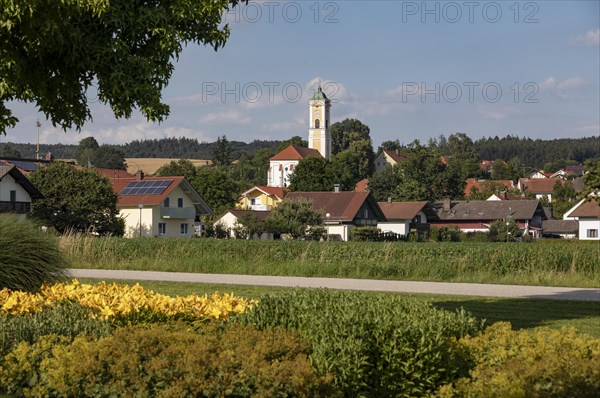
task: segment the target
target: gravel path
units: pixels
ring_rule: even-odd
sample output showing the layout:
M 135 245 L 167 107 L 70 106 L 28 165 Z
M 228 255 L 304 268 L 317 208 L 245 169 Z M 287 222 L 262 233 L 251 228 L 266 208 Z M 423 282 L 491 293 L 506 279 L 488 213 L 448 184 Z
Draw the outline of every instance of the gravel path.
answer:
M 566 300 L 591 301 L 600 302 L 600 289 L 507 285 L 464 283 L 422 282 L 356 279 L 263 276 L 220 274 L 207 274 L 168 272 L 113 270 L 83 269 L 69 269 L 70 276 L 76 278 L 85 278 L 187 282 L 242 285 L 313 288 L 325 288 L 351 290 L 437 294 L 472 296 Z

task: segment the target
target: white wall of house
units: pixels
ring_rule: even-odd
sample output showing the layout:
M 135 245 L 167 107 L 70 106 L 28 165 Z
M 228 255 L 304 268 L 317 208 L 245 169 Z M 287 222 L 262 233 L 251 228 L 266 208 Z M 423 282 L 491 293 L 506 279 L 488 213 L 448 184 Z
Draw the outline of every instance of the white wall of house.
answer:
M 324 226 L 326 229 L 328 235 L 337 235 L 340 239 L 344 241 L 348 241 L 351 236 L 351 231 L 352 225 L 340 224 L 325 224 Z
M 382 222 L 378 223 L 377 227 L 383 232 L 392 232 L 403 236 L 408 234 L 410 226 L 410 220 L 397 220 L 399 221 L 387 222 Z
M 579 240 L 600 240 L 600 219 L 596 218 L 589 218 L 579 217 Z
M 0 181 L 0 201 L 10 201 L 11 191 L 15 191 L 15 201 L 20 202 L 31 202 L 31 198 L 28 192 L 19 184 L 15 180 L 10 174 L 6 174 Z

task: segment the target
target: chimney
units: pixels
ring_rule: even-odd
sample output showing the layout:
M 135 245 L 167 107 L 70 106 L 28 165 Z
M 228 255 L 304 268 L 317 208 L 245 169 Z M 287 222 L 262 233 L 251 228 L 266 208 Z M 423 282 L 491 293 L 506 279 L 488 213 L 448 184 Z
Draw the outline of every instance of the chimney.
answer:
M 399 152 L 399 151 L 396 147 L 395 152 L 398 156 Z
M 136 178 L 138 181 L 143 180 L 144 176 L 144 174 L 142 170 L 140 170 L 136 172 Z
M 340 184 L 334 184 L 334 191 L 335 193 L 339 193 L 340 191 Z
M 54 157 L 51 153 L 52 152 L 48 152 L 45 156 L 45 160 L 50 161 L 51 161 L 55 158 Z
M 444 198 L 443 203 L 443 210 L 446 211 L 450 211 L 451 203 L 451 199 L 449 198 Z
M 388 197 L 387 200 L 388 203 L 391 203 L 392 202 L 392 198 L 390 197 Z
M 508 199 L 507 192 L 506 190 L 499 192 L 500 196 L 501 199 L 506 200 Z

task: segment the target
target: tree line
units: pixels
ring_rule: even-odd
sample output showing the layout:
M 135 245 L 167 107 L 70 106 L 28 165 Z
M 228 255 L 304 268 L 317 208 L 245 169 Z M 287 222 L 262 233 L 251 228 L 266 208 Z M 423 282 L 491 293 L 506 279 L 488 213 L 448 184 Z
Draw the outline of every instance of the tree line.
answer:
M 472 142 L 473 148 L 478 157 L 483 160 L 500 160 L 509 161 L 514 158 L 525 165 L 550 171 L 555 171 L 569 164 L 583 164 L 586 160 L 600 158 L 600 137 L 568 138 L 550 140 L 534 139 L 508 135 L 501 138 L 497 136 L 480 138 Z M 146 140 L 136 140 L 123 145 L 106 145 L 121 151 L 125 157 L 211 159 L 217 142 L 205 142 L 190 138 L 181 137 Z M 285 141 L 277 140 L 264 141 L 256 140 L 249 143 L 238 141 L 230 141 L 229 144 L 232 158 L 251 157 L 260 149 L 276 150 Z M 35 158 L 36 144 L 15 143 L 0 143 L 0 156 L 11 157 Z M 75 159 L 78 145 L 54 144 L 40 144 L 40 154 L 51 153 L 55 158 L 68 159 Z M 334 153 L 340 147 L 347 148 L 352 140 L 351 136 L 340 137 L 337 140 L 333 129 L 335 122 L 332 126 L 332 137 Z M 397 140 L 390 140 L 381 144 L 378 149 L 392 149 L 405 147 Z M 443 151 L 447 149 L 448 137 L 440 136 L 430 140 Z

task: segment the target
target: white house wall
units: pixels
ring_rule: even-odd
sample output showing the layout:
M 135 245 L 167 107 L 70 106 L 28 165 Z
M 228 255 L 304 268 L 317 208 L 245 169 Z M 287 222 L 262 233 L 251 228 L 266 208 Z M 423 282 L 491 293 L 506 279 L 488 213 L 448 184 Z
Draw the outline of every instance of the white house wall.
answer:
M 28 192 L 19 184 L 15 180 L 10 174 L 6 174 L 0 181 L 0 201 L 10 201 L 10 191 L 16 191 L 16 202 L 31 202 L 31 198 Z
M 396 222 L 384 222 L 378 223 L 377 227 L 383 232 L 392 232 L 403 236 L 407 234 L 409 230 L 409 226 L 410 220 L 399 222 L 401 221 Z
M 600 220 L 597 218 L 589 218 L 579 217 L 579 240 L 600 240 Z M 596 238 L 588 238 L 588 230 L 596 230 Z

